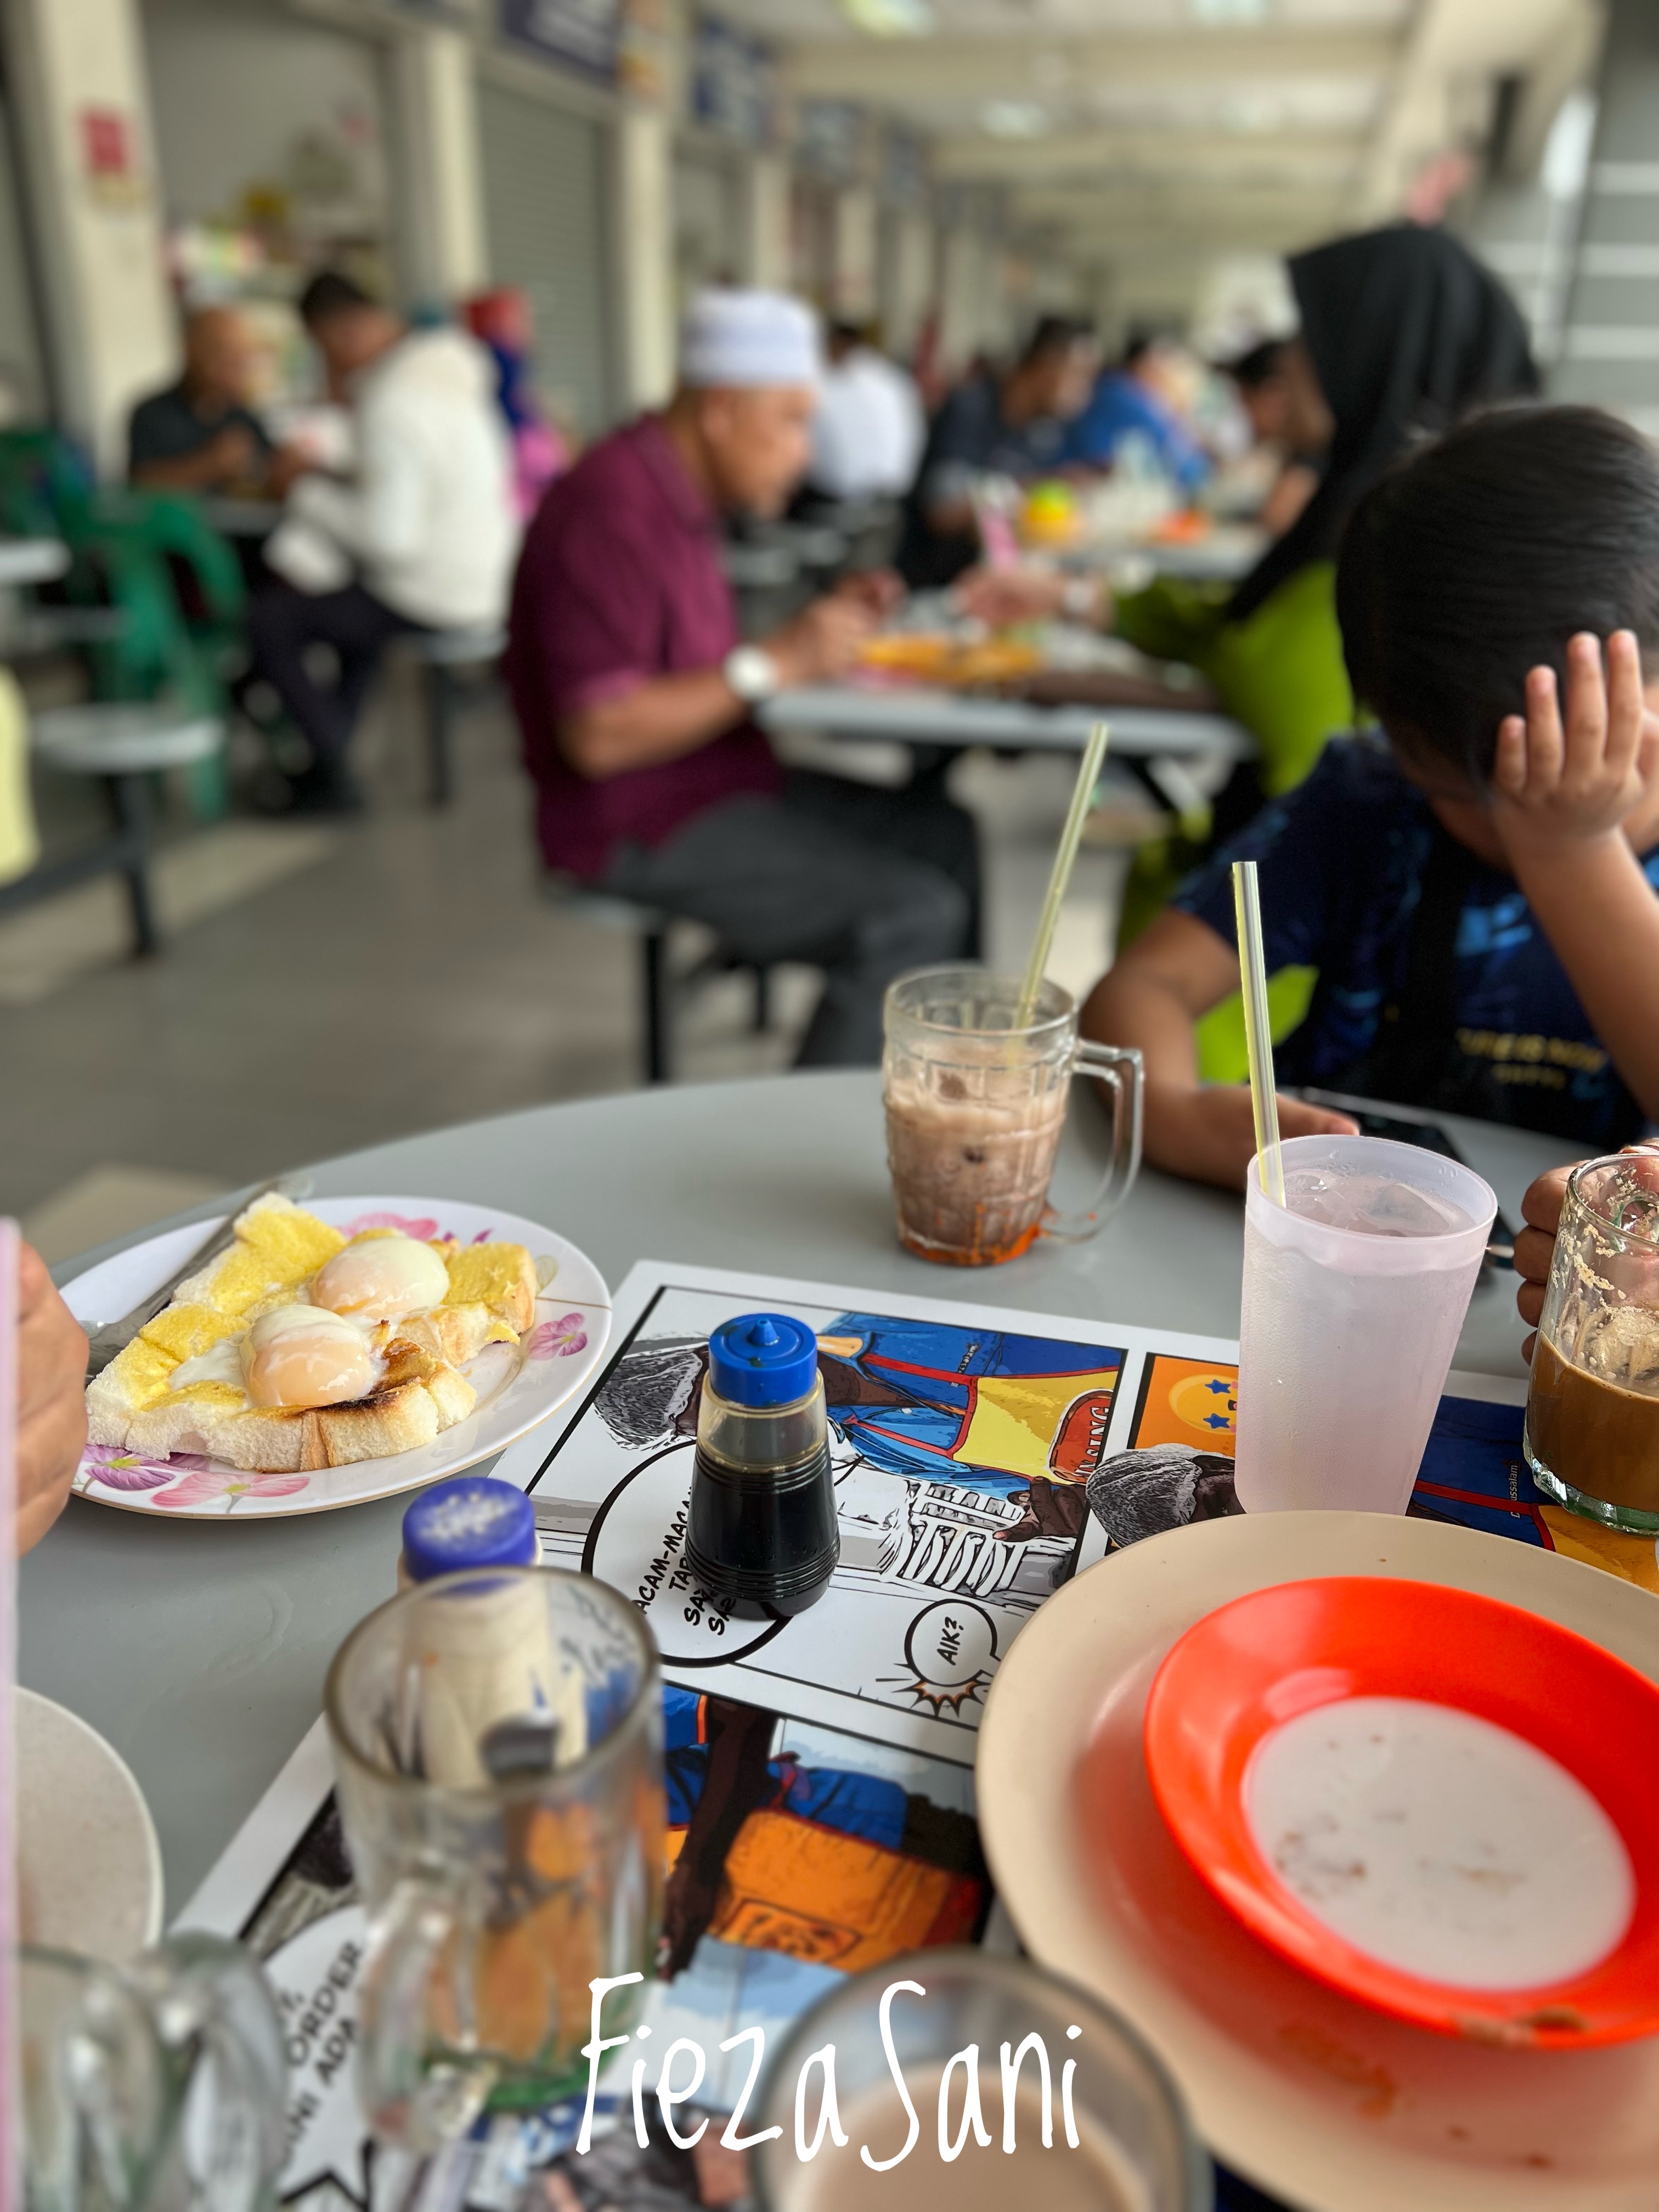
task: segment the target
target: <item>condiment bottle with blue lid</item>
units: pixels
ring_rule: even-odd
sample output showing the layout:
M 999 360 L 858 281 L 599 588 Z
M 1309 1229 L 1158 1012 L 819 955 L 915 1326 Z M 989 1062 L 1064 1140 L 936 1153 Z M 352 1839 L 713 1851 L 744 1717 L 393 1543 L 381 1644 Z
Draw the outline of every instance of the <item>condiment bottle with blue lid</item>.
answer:
M 421 1683 L 418 1737 L 420 1771 L 428 1781 L 475 1789 L 501 1782 L 531 1764 L 539 1771 L 580 1757 L 586 1747 L 586 1721 L 581 1678 L 561 1660 L 536 1577 L 479 1571 L 538 1568 L 538 1541 L 532 1500 L 514 1485 L 477 1474 L 463 1474 L 436 1484 L 419 1496 L 404 1513 L 398 1579 L 400 1591 L 459 1573 L 475 1577 L 452 1592 L 453 1601 L 422 1613 L 408 1655 Z
M 725 1322 L 710 1335 L 708 1367 L 698 1408 L 697 1437 L 688 1516 L 685 1561 L 706 1591 L 732 1611 L 750 1617 L 787 1616 L 803 1610 L 822 1595 L 838 1561 L 839 1546 L 823 1392 L 813 1332 L 792 1315 L 757 1312 Z
M 491 1566 L 533 1566 L 538 1563 L 538 1542 L 532 1502 L 517 1486 L 483 1475 L 465 1473 L 440 1482 L 422 1493 L 408 1509 L 403 1518 L 403 1550 L 399 1563 L 398 1583 L 401 1589 L 451 1572 Z

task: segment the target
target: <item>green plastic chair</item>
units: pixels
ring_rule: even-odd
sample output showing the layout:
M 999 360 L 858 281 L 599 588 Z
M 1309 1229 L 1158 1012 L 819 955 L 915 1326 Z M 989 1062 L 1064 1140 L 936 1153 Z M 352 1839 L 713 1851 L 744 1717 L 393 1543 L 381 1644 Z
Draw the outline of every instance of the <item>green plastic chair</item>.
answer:
M 87 646 L 94 696 L 102 702 L 170 700 L 191 711 L 223 716 L 228 702 L 228 685 L 245 649 L 246 592 L 235 551 L 188 495 L 96 487 L 85 460 L 70 441 L 48 428 L 0 432 L 0 526 L 16 532 L 60 536 L 73 556 L 64 590 L 72 605 L 110 605 L 122 617 L 117 634 Z M 197 763 L 187 774 L 192 809 L 202 817 L 216 818 L 228 808 L 228 791 L 222 757 Z M 196 605 L 186 608 L 178 589 L 173 561 L 183 562 L 194 577 Z

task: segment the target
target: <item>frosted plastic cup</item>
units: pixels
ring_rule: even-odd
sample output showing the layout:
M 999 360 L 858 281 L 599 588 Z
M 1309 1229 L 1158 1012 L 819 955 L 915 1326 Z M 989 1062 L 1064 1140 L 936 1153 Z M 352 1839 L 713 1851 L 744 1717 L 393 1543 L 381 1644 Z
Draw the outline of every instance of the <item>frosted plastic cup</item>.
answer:
M 1308 1136 L 1282 1145 L 1288 1206 L 1266 1197 L 1257 1158 L 1248 1174 L 1236 1458 L 1237 1495 L 1247 1512 L 1320 1507 L 1401 1514 L 1406 1509 L 1497 1211 L 1492 1188 L 1462 1164 L 1406 1144 L 1357 1136 Z

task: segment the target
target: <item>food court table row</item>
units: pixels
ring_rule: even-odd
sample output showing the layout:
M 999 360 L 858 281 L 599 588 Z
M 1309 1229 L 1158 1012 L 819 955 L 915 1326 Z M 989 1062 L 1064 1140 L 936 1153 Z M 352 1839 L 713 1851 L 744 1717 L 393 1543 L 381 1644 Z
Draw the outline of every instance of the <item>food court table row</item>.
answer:
M 1112 750 L 1117 757 L 1147 760 L 1211 758 L 1231 763 L 1255 757 L 1255 743 L 1245 726 L 1222 713 L 1161 707 L 1047 705 L 920 686 L 863 689 L 851 685 L 805 686 L 780 693 L 761 708 L 758 720 L 774 735 L 814 735 L 842 739 L 887 740 L 917 745 L 1082 753 L 1097 722 L 1104 717 L 1110 725 Z
M 961 1276 L 910 1258 L 895 1242 L 877 1073 L 856 1070 L 649 1091 L 542 1109 L 381 1146 L 317 1166 L 310 1178 L 315 1195 L 402 1194 L 501 1206 L 556 1227 L 593 1256 L 613 1289 L 643 1256 L 824 1281 L 842 1287 L 1237 1336 L 1243 1249 L 1240 1200 L 1146 1170 L 1126 1207 L 1091 1245 L 1044 1244 L 1004 1267 Z M 21 1570 L 19 1679 L 88 1719 L 131 1762 L 159 1826 L 171 1907 L 182 1905 L 317 1715 L 328 1661 L 353 1623 L 392 1593 L 404 1497 L 295 1519 L 174 1522 L 77 1500 Z M 1562 1144 L 1485 1125 L 1453 1123 L 1472 1164 L 1491 1182 L 1511 1218 L 1532 1176 L 1569 1154 Z M 1494 1374 L 1522 1372 L 1511 1274 L 1484 1277 L 1464 1328 L 1457 1364 Z M 1066 1139 L 1074 1172 L 1104 1163 L 1105 1115 L 1082 1099 Z

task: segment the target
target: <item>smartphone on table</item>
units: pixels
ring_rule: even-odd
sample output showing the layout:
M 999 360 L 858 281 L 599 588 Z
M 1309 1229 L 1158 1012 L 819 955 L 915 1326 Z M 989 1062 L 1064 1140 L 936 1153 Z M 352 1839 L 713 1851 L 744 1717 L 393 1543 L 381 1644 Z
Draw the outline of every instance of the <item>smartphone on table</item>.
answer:
M 1414 1117 L 1409 1109 L 1388 1108 L 1375 1101 L 1313 1087 L 1303 1087 L 1297 1092 L 1305 1102 L 1345 1114 L 1356 1121 L 1362 1135 L 1413 1145 L 1437 1153 L 1467 1166 L 1470 1164 L 1449 1133 L 1432 1119 Z M 1489 1267 L 1512 1266 L 1516 1231 L 1500 1210 L 1495 1216 L 1486 1249 L 1485 1264 Z

